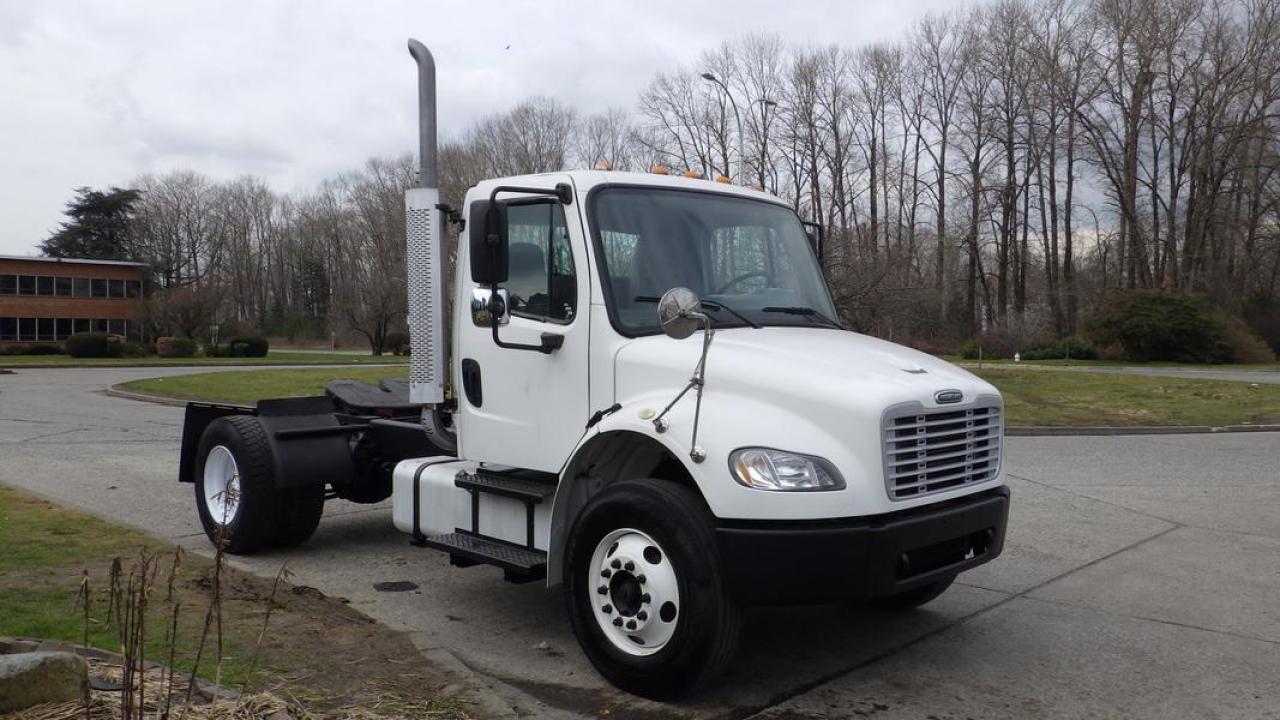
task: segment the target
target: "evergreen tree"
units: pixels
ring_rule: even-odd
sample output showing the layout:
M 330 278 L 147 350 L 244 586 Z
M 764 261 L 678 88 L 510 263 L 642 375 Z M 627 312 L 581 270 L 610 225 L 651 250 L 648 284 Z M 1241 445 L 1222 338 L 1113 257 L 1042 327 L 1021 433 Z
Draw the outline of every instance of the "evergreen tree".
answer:
M 135 205 L 140 198 L 140 191 L 113 187 L 104 192 L 85 187 L 76 188 L 74 199 L 67 203 L 65 214 L 69 217 L 56 232 L 40 244 L 44 256 L 64 258 L 84 258 L 106 260 L 131 260 L 130 226 Z

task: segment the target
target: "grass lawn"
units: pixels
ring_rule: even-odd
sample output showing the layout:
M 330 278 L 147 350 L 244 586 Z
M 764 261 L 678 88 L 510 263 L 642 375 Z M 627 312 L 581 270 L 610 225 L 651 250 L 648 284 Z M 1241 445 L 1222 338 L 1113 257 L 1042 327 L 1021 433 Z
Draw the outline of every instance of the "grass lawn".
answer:
M 1280 385 L 1189 379 L 988 367 L 976 372 L 999 388 L 1005 396 L 1008 426 L 1067 426 L 1216 425 L 1280 423 Z M 337 378 L 349 378 L 372 383 L 383 377 L 405 377 L 397 368 L 328 369 L 262 370 L 196 374 L 134 381 L 123 386 L 127 389 L 185 399 L 202 399 L 249 405 L 262 398 L 322 394 L 325 382 Z
M 1280 371 L 1280 362 L 1253 364 L 1194 364 L 1170 362 L 1146 362 L 1140 363 L 1112 360 L 1081 360 L 1077 359 L 1025 360 L 1015 363 L 1012 359 L 986 358 L 982 362 L 983 366 L 994 366 L 1089 367 L 1145 367 L 1211 371 L 1217 370 L 1228 371 Z M 979 365 L 978 359 L 968 359 L 957 356 L 939 356 L 948 361 L 971 369 Z
M 348 364 L 352 365 L 369 364 L 407 363 L 409 358 L 405 356 L 386 355 L 380 356 L 328 353 L 273 351 L 263 358 L 212 358 L 208 357 L 176 358 L 145 357 L 141 358 L 72 358 L 67 355 L 0 355 L 0 367 L 99 367 L 122 366 L 161 366 L 283 365 Z
M 113 559 L 120 558 L 120 585 L 126 588 L 140 552 L 152 554 L 155 568 L 146 613 L 146 657 L 167 664 L 171 646 L 164 640 L 176 609 L 178 620 L 173 665 L 190 672 L 213 595 L 214 561 L 190 554 L 175 555 L 176 548 L 135 531 L 53 505 L 19 491 L 0 487 L 0 634 L 81 643 L 85 632 L 84 608 L 78 602 L 82 576 L 90 586 L 88 643 L 105 650 L 120 651 L 109 591 Z M 286 581 L 273 593 L 273 581 L 224 568 L 217 576 L 221 589 L 221 655 L 213 633 L 205 644 L 197 674 L 211 681 L 217 677 L 226 688 L 241 689 L 249 670 L 256 667 L 248 689 L 295 697 L 317 711 L 349 706 L 414 708 L 413 716 L 466 717 L 460 701 L 435 697 L 450 678 L 428 665 L 406 636 L 377 624 L 337 599 Z M 267 630 L 260 648 L 257 643 L 265 622 Z
M 1280 423 L 1280 385 L 1174 378 L 1026 369 L 987 368 L 975 372 L 999 388 L 1005 397 L 1007 426 L 1089 426 L 1222 425 Z

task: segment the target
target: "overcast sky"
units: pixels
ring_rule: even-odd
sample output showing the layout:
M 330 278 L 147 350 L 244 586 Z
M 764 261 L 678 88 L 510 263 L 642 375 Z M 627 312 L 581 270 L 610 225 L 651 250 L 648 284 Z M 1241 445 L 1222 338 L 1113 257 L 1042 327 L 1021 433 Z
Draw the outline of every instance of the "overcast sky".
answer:
M 357 166 L 371 155 L 401 153 L 415 148 L 415 75 L 404 41 L 414 35 L 434 51 L 438 69 L 441 137 L 456 135 L 477 117 L 503 110 L 533 93 L 554 96 L 586 114 L 617 104 L 629 108 L 653 73 L 693 62 L 702 50 L 753 31 L 770 31 L 796 43 L 857 45 L 898 35 L 919 15 L 953 4 L 947 0 L 619 0 L 508 2 L 455 1 L 239 2 L 96 2 L 0 0 L 0 254 L 30 254 L 60 221 L 62 207 L 76 186 L 125 185 L 140 174 L 186 167 L 221 179 L 247 173 L 263 176 L 279 191 L 307 190 L 325 176 Z

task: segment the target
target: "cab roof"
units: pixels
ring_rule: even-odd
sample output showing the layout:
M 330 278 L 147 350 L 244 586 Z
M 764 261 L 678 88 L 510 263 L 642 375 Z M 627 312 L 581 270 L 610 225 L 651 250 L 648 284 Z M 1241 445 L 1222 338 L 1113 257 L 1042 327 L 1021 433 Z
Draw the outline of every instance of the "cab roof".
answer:
M 571 183 L 579 196 L 584 196 L 593 189 L 604 186 L 636 186 L 693 190 L 723 194 L 769 202 L 789 207 L 786 202 L 772 194 L 732 184 L 692 178 L 677 174 L 665 175 L 653 173 L 595 170 L 572 170 L 489 179 L 479 183 L 468 192 L 468 200 L 474 199 L 476 193 L 480 193 L 479 197 L 487 197 L 494 185 L 517 185 L 546 186 L 567 181 Z

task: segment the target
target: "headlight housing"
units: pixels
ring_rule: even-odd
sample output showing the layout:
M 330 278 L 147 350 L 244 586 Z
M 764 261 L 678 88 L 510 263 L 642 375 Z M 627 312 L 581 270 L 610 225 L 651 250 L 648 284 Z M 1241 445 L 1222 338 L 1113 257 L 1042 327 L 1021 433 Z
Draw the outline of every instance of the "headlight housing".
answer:
M 773 491 L 823 491 L 840 490 L 846 487 L 844 479 L 830 462 L 819 457 L 788 452 L 769 448 L 750 447 L 737 449 L 730 454 L 729 461 L 731 473 L 738 483 L 748 488 Z

